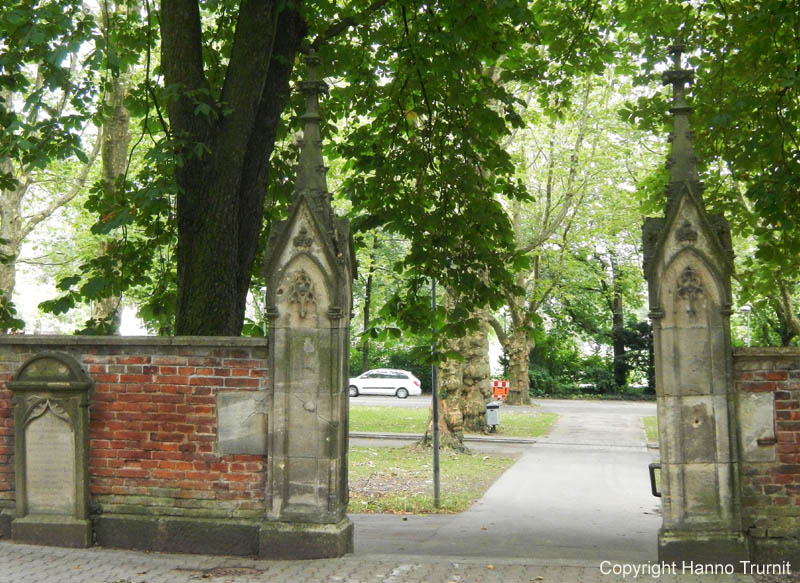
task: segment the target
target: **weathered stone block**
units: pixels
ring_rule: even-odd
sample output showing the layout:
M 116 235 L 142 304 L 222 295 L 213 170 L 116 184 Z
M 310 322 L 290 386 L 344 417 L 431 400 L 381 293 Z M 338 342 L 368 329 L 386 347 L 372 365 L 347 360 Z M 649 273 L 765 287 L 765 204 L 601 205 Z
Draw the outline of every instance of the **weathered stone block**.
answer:
M 66 516 L 34 514 L 15 519 L 11 526 L 11 536 L 13 540 L 32 544 L 58 546 L 73 548 L 85 548 L 92 545 L 92 527 L 89 520 L 75 518 L 71 516 Z
M 218 429 L 218 450 L 220 455 L 235 454 L 266 455 L 267 451 L 267 391 L 236 391 L 224 390 L 217 393 Z
M 311 559 L 339 557 L 347 553 L 353 553 L 353 523 L 346 518 L 335 524 L 271 523 L 263 523 L 259 535 L 259 557 L 269 559 Z
M 730 564 L 741 569 L 740 561 L 749 560 L 750 554 L 747 540 L 743 534 L 735 532 L 713 531 L 676 532 L 662 529 L 659 534 L 658 555 L 658 560 L 669 563 L 676 562 L 679 568 L 686 563 L 690 562 L 708 564 Z
M 741 453 L 744 461 L 749 462 L 761 462 L 776 461 L 776 442 L 774 401 L 772 393 L 743 393 L 738 393 L 738 418 Z

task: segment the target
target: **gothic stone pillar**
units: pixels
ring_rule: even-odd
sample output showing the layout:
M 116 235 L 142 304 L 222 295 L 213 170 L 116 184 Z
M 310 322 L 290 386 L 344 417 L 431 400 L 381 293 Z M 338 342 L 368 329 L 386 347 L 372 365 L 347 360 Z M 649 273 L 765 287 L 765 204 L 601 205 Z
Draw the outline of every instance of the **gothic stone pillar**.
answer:
M 329 231 L 305 193 L 296 198 L 289 218 L 274 229 L 270 242 L 270 257 L 267 265 L 268 287 L 267 306 L 270 323 L 269 352 L 272 388 L 269 427 L 267 508 L 270 524 L 263 529 L 261 545 L 261 556 L 323 557 L 340 555 L 352 550 L 352 525 L 345 513 L 348 500 L 347 470 L 349 319 L 351 307 L 351 282 L 349 255 L 338 250 L 334 242 L 349 237 L 346 221 L 334 219 Z
M 659 535 L 659 559 L 734 563 L 748 556 L 740 525 L 738 471 L 734 422 L 736 418 L 729 322 L 730 308 L 730 263 L 717 233 L 727 233 L 725 222 L 718 218 L 712 223 L 687 190 L 668 219 L 648 219 L 644 233 L 655 256 L 650 258 L 647 272 L 653 325 L 661 461 L 663 526 Z

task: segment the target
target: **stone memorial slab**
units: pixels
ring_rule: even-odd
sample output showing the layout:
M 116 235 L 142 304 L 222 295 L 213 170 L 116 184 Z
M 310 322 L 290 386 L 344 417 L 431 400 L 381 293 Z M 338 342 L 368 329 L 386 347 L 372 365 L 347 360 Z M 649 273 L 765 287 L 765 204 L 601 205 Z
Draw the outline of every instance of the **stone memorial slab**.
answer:
M 72 514 L 75 504 L 75 475 L 74 436 L 69 424 L 48 409 L 44 414 L 28 423 L 25 430 L 26 454 L 25 466 L 26 476 L 27 509 L 31 513 L 56 514 Z
M 88 450 L 88 392 L 92 382 L 78 362 L 67 354 L 44 352 L 29 359 L 8 384 L 14 395 L 16 517 L 11 524 L 12 538 L 23 542 L 72 547 L 87 547 L 92 541 L 91 523 L 88 518 L 89 505 Z

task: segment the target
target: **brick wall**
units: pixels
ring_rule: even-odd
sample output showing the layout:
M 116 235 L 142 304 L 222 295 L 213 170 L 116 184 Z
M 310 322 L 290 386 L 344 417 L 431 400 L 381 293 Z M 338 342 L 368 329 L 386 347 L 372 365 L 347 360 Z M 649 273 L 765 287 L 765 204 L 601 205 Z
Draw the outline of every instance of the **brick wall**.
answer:
M 95 383 L 90 395 L 89 453 L 90 491 L 96 512 L 208 518 L 256 518 L 264 515 L 266 456 L 217 454 L 217 394 L 227 390 L 258 390 L 267 388 L 266 345 L 264 339 L 216 338 L 0 337 L 0 509 L 14 507 L 13 423 L 11 393 L 5 384 L 19 367 L 34 354 L 48 349 L 68 353 L 81 363 Z
M 734 357 L 735 381 L 740 403 L 739 412 L 740 432 L 745 435 L 750 431 L 752 438 L 750 446 L 744 445 L 741 452 L 742 494 L 742 512 L 745 530 L 756 542 L 760 539 L 800 539 L 800 348 L 750 348 L 736 350 Z M 745 407 L 742 403 L 758 403 L 758 406 Z M 747 419 L 750 414 L 756 419 Z

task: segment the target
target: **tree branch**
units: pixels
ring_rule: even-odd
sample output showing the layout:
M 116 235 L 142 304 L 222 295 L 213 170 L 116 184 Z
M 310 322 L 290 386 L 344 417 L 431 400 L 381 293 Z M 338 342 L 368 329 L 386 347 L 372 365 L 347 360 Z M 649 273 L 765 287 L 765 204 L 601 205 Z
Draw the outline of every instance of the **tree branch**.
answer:
M 202 31 L 198 0 L 170 0 L 161 3 L 161 17 L 162 69 L 166 87 L 174 86 L 179 90 L 179 94 L 170 100 L 167 107 L 171 124 L 177 132 L 187 132 L 194 136 L 198 129 L 194 112 L 196 104 L 182 93 L 186 91 L 208 90 L 208 83 L 205 76 L 202 52 Z
M 500 322 L 493 316 L 488 317 L 488 322 L 495 332 L 502 347 L 505 348 L 508 342 L 508 337 Z
M 49 217 L 57 210 L 75 198 L 83 188 L 86 182 L 89 173 L 100 152 L 102 139 L 102 134 L 99 132 L 88 161 L 83 166 L 79 175 L 72 187 L 69 191 L 60 197 L 52 201 L 47 208 L 29 217 L 22 228 L 20 240 L 24 240 L 34 229 L 38 225 Z
M 372 13 L 382 8 L 387 4 L 387 0 L 376 0 L 362 12 L 348 17 L 343 18 L 329 27 L 324 32 L 317 36 L 310 45 L 310 49 L 316 50 L 324 43 L 334 38 L 349 28 L 359 25 Z M 302 52 L 307 53 L 309 49 L 304 49 Z
M 221 102 L 232 110 L 224 119 L 221 125 L 235 134 L 250 131 L 255 120 L 269 69 L 276 36 L 278 18 L 275 1 L 247 0 L 240 5 L 231 55 L 221 95 Z
M 777 281 L 780 292 L 782 309 L 783 309 L 786 320 L 787 327 L 793 332 L 795 336 L 800 336 L 800 319 L 795 311 L 790 293 L 783 278 L 779 277 L 778 276 Z

